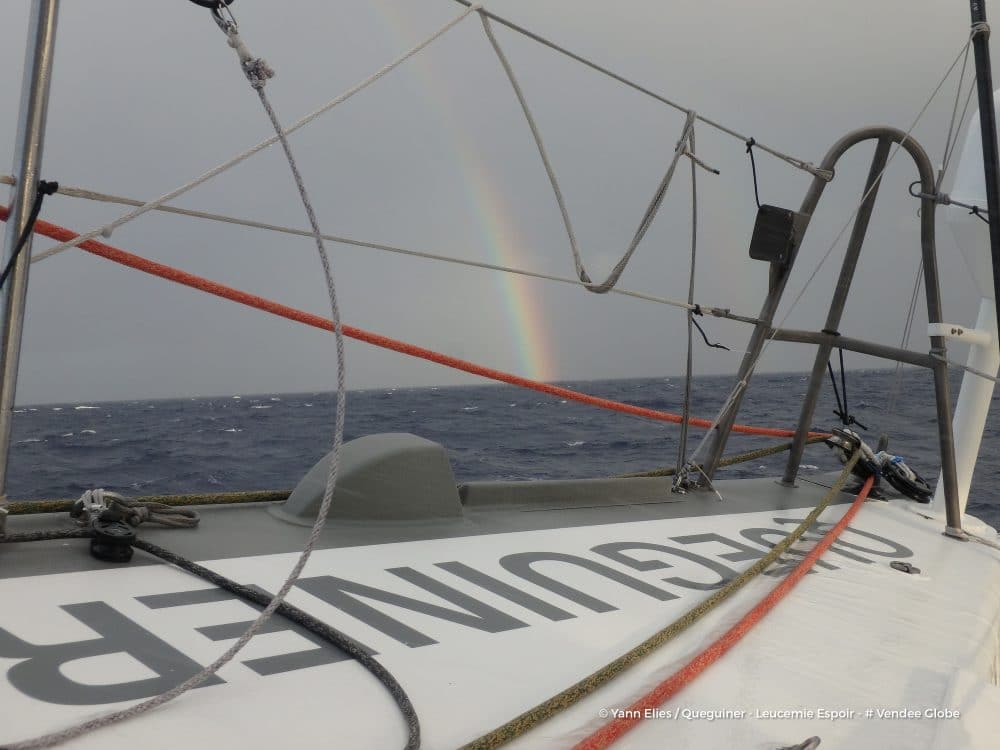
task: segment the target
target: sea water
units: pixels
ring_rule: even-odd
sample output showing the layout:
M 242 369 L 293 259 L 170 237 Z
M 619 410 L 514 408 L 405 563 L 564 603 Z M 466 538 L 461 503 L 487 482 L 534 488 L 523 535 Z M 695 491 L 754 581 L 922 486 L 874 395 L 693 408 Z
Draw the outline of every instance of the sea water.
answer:
M 291 488 L 331 447 L 335 401 L 334 393 L 232 394 L 219 397 L 17 406 L 7 490 L 11 499 L 74 498 L 87 488 L 102 487 L 131 495 L 165 494 Z M 351 391 L 347 394 L 346 439 L 381 432 L 410 432 L 446 446 L 457 481 L 595 478 L 673 465 L 677 459 L 679 426 L 611 412 L 503 384 L 453 387 L 391 388 Z M 940 466 L 931 374 L 925 370 L 904 369 L 894 411 L 889 412 L 893 370 L 851 371 L 847 378 L 848 409 L 869 431 L 855 427 L 874 448 L 881 433 L 890 435 L 890 449 L 933 484 Z M 760 374 L 753 379 L 738 420 L 744 424 L 787 428 L 795 426 L 807 384 L 806 374 Z M 567 388 L 656 410 L 680 412 L 685 382 L 676 378 L 562 382 Z M 972 486 L 969 513 L 1000 526 L 1000 411 L 995 398 Z M 693 415 L 713 418 L 733 385 L 731 376 L 697 377 L 693 384 Z M 775 476 L 783 472 L 785 453 L 720 470 L 719 477 Z M 837 469 L 840 465 L 829 449 L 821 444 L 807 447 L 800 469 L 804 475 Z M 826 381 L 812 424 L 824 430 L 839 424 L 832 389 Z M 784 441 L 780 439 L 733 434 L 726 453 L 738 453 Z M 705 430 L 691 428 L 688 451 L 696 449 Z M 960 384 L 957 375 L 952 382 L 953 398 Z

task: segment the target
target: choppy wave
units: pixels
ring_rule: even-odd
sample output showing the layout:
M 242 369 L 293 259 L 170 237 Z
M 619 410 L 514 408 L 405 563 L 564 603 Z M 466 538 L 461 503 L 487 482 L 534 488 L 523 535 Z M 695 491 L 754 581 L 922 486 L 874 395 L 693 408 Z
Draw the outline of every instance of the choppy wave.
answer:
M 11 498 L 76 497 L 83 487 L 102 486 L 128 493 L 138 486 L 147 494 L 291 487 L 329 450 L 335 404 L 335 393 L 238 395 L 177 400 L 76 403 L 18 407 L 14 416 L 8 487 Z M 678 431 L 674 426 L 601 410 L 505 385 L 355 390 L 347 398 L 346 437 L 350 439 L 377 432 L 411 432 L 446 446 L 457 480 L 595 478 L 662 467 L 676 462 Z M 884 411 L 893 372 L 865 371 L 848 373 L 851 408 L 858 420 L 871 427 L 868 436 L 889 432 L 891 449 L 923 476 L 935 477 L 939 464 L 933 402 L 933 381 L 922 372 L 904 370 L 904 388 L 894 416 Z M 801 405 L 788 386 L 798 387 L 801 375 L 759 375 L 753 380 L 738 421 L 769 426 L 794 426 Z M 596 396 L 672 412 L 682 411 L 683 380 L 650 379 L 580 382 L 565 385 Z M 974 477 L 970 509 L 984 519 L 1000 524 L 1000 486 L 989 481 L 1000 474 L 1000 411 L 994 410 L 984 439 L 981 462 Z M 705 376 L 694 380 L 693 414 L 712 418 L 733 384 L 730 377 Z M 725 478 L 781 475 L 787 453 L 724 469 Z M 803 472 L 833 471 L 841 465 L 824 445 L 807 446 L 801 468 Z M 727 445 L 728 455 L 762 448 L 777 441 L 734 434 Z M 814 421 L 816 427 L 832 427 L 835 404 L 829 389 L 823 390 Z M 688 442 L 689 453 L 700 442 L 703 432 L 693 429 Z

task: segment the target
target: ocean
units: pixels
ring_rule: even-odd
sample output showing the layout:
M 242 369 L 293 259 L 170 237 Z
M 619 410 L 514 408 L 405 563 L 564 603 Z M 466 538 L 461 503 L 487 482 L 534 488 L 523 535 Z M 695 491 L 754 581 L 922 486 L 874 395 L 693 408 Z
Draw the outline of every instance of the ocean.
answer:
M 331 448 L 335 394 L 319 392 L 18 406 L 14 417 L 8 486 L 10 499 L 76 498 L 86 489 L 102 487 L 129 495 L 169 494 L 291 488 Z M 388 388 L 348 392 L 345 439 L 381 432 L 411 432 L 446 446 L 457 481 L 593 478 L 647 470 L 676 463 L 679 426 L 602 410 L 504 384 L 426 388 Z M 888 410 L 894 372 L 883 370 L 851 371 L 847 378 L 850 411 L 869 431 L 860 431 L 873 448 L 884 431 L 890 436 L 890 449 L 933 484 L 939 467 L 931 373 L 904 368 L 895 411 Z M 756 375 L 738 420 L 749 425 L 794 427 L 808 378 L 805 373 Z M 561 382 L 567 388 L 652 409 L 680 412 L 685 387 L 680 377 Z M 1000 527 L 1000 415 L 995 398 L 972 488 L 969 512 Z M 692 414 L 707 418 L 714 417 L 734 382 L 729 375 L 695 378 Z M 719 478 L 780 475 L 785 453 L 720 470 Z M 804 474 L 838 469 L 839 463 L 826 445 L 808 446 L 801 465 Z M 837 425 L 833 392 L 827 382 L 813 423 L 818 429 Z M 783 440 L 733 434 L 726 453 L 739 453 Z M 689 450 L 697 445 L 705 430 L 691 428 Z M 957 373 L 952 382 L 953 399 L 960 381 Z

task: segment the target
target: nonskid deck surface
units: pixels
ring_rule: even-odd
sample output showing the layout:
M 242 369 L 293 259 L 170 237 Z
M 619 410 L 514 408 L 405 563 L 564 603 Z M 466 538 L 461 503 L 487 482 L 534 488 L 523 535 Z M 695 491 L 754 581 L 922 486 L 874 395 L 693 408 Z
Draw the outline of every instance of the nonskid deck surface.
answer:
M 792 529 L 828 490 L 816 482 L 785 489 L 769 479 L 719 482 L 724 502 L 709 494 L 667 496 L 665 480 L 620 480 L 593 492 L 554 487 L 542 497 L 519 503 L 499 488 L 469 490 L 460 520 L 368 524 L 339 522 L 330 527 L 289 600 L 361 641 L 397 676 L 417 707 L 426 748 L 455 748 L 567 687 L 659 630 L 748 566 Z M 781 747 L 818 735 L 832 747 L 990 747 L 1000 725 L 997 671 L 1000 553 L 983 545 L 949 540 L 923 505 L 869 502 L 811 575 L 729 654 L 620 742 L 620 747 Z M 0 743 L 25 738 L 162 691 L 214 659 L 256 614 L 252 607 L 190 575 L 137 553 L 132 563 L 118 568 L 91 559 L 86 540 L 0 545 L 0 667 L 8 675 L 0 687 Z M 277 618 L 214 682 L 160 710 L 78 741 L 80 747 L 224 745 L 265 748 L 292 740 L 302 747 L 336 738 L 350 748 L 401 748 L 405 725 L 384 689 L 341 653 Z M 278 521 L 263 506 L 205 509 L 199 530 L 140 530 L 140 535 L 244 583 L 275 591 L 293 563 L 308 529 Z M 516 741 L 512 747 L 569 747 L 697 653 L 765 595 L 801 555 L 789 554 L 776 571 L 758 578 L 689 630 L 590 697 Z M 10 518 L 10 532 L 66 524 L 64 519 Z M 842 515 L 851 496 L 843 493 L 821 518 L 831 523 Z M 919 718 L 885 719 L 884 709 L 918 712 Z M 889 567 L 894 560 L 912 563 L 921 573 L 908 574 Z M 996 534 L 970 517 L 967 528 L 981 535 Z

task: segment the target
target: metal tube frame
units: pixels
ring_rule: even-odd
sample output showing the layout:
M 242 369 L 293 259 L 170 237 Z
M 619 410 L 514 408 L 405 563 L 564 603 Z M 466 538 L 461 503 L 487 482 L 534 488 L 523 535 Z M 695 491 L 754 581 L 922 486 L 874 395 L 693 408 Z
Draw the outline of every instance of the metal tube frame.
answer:
M 796 433 L 782 480 L 783 485 L 794 485 L 829 358 L 835 347 L 929 368 L 934 376 L 939 441 L 946 510 L 946 534 L 962 538 L 951 409 L 944 337 L 930 337 L 931 351 L 925 355 L 897 348 L 840 336 L 837 332 L 860 254 L 891 145 L 895 143 L 908 153 L 917 167 L 921 185 L 921 250 L 924 268 L 923 273 L 929 323 L 943 323 L 935 242 L 935 183 L 933 166 L 922 147 L 902 131 L 886 126 L 874 126 L 852 132 L 833 145 L 823 160 L 820 168 L 832 171 L 841 157 L 852 147 L 869 140 L 877 141 L 875 153 L 823 332 L 815 332 L 772 328 L 772 321 L 796 256 L 796 252 L 785 267 L 772 267 L 770 287 L 736 382 L 748 381 L 765 342 L 770 339 L 816 344 L 818 349 Z M 709 477 L 713 476 L 745 391 L 744 386 L 726 411 L 714 436 L 705 470 Z M 828 183 L 820 177 L 815 177 L 800 208 L 801 213 L 811 218 Z
M 13 172 L 15 184 L 11 191 L 10 214 L 5 231 L 0 267 L 6 266 L 26 225 L 36 192 L 41 163 L 51 78 L 59 0 L 33 0 L 30 15 Z M 6 499 L 6 480 L 11 431 L 12 412 L 14 403 L 30 262 L 31 237 L 25 247 L 0 293 L 0 506 Z

